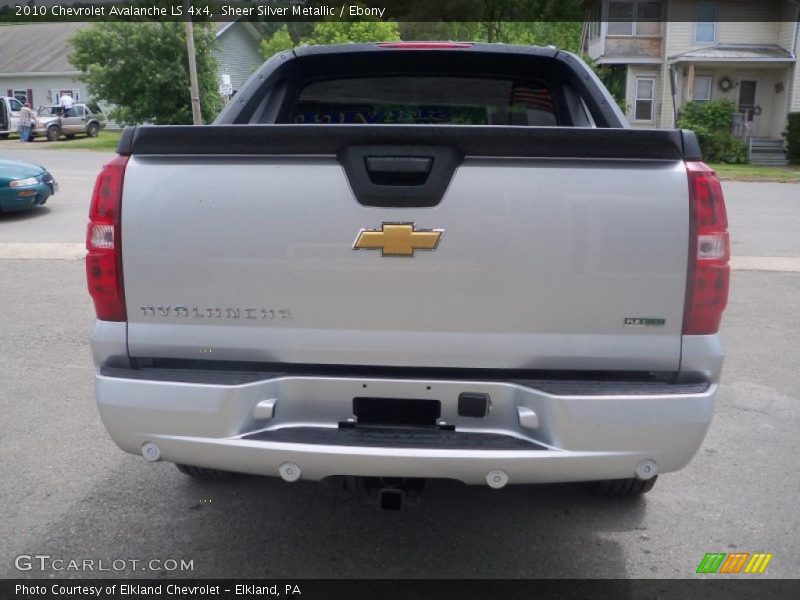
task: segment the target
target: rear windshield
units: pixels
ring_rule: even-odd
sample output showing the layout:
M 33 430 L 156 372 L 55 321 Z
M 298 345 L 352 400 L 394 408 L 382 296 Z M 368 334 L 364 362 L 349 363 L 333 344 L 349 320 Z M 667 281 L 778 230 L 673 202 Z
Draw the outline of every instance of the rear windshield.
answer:
M 301 90 L 291 117 L 292 122 L 302 124 L 398 124 L 554 126 L 558 124 L 556 108 L 550 90 L 542 83 L 534 80 L 520 81 L 507 79 L 446 76 L 416 76 L 403 76 L 346 78 L 311 83 Z

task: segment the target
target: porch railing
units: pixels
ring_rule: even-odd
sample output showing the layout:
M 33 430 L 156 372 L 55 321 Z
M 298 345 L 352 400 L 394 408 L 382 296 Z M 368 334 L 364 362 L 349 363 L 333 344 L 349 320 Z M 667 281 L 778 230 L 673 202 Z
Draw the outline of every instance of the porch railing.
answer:
M 732 127 L 732 132 L 734 136 L 744 141 L 750 139 L 752 129 L 750 124 L 747 119 L 747 112 L 739 112 L 734 115 Z

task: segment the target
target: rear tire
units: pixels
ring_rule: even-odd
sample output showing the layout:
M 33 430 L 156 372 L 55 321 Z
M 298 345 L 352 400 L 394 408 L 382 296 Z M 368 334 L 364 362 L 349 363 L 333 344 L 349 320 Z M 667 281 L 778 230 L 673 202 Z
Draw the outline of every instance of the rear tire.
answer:
M 609 480 L 597 482 L 597 486 L 599 493 L 606 496 L 624 498 L 630 498 L 639 496 L 649 492 L 654 486 L 658 476 L 656 476 L 648 480 L 644 481 L 634 478 L 627 479 Z
M 195 479 L 208 481 L 229 479 L 235 476 L 236 473 L 207 468 L 176 463 L 175 465 L 180 472 Z
M 86 133 L 87 137 L 97 137 L 99 132 L 99 125 L 96 123 L 90 123 L 87 128 Z
M 8 133 L 2 133 L 4 134 L 0 134 L 0 139 L 8 139 L 10 134 Z

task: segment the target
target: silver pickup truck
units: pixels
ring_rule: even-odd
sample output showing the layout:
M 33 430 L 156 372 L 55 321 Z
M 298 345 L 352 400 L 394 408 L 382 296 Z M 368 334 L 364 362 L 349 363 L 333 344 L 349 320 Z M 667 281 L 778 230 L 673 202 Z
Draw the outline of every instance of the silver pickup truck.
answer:
M 98 411 L 117 446 L 147 459 L 173 461 L 185 474 L 207 478 L 237 472 L 297 479 L 377 482 L 381 507 L 399 508 L 410 483 L 436 477 L 492 486 L 555 482 L 597 482 L 606 493 L 628 497 L 650 491 L 658 474 L 681 470 L 697 452 L 711 421 L 724 354 L 717 334 L 728 293 L 729 245 L 724 201 L 717 176 L 703 162 L 692 132 L 632 130 L 607 91 L 579 57 L 556 49 L 457 43 L 385 43 L 302 48 L 275 56 L 253 75 L 211 127 L 147 126 L 125 129 L 116 156 L 99 175 L 91 205 L 86 275 L 98 317 L 92 333 Z

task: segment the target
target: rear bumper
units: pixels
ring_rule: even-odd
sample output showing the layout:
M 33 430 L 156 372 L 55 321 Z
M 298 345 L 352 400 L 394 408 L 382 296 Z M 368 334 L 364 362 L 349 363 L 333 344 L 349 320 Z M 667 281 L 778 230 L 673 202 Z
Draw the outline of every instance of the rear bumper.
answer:
M 717 384 L 687 385 L 647 384 L 589 384 L 571 382 L 511 382 L 287 376 L 260 379 L 206 375 L 188 378 L 172 372 L 155 374 L 117 369 L 103 369 L 96 374 L 97 401 L 102 420 L 116 444 L 128 453 L 141 454 L 143 443 L 155 443 L 163 460 L 231 471 L 277 476 L 281 466 L 289 462 L 300 468 L 302 480 L 319 480 L 330 475 L 449 478 L 472 484 L 484 483 L 489 471 L 504 470 L 510 483 L 538 483 L 584 481 L 632 477 L 641 461 L 655 461 L 659 473 L 678 470 L 687 464 L 700 446 L 711 421 Z M 337 425 L 353 418 L 353 398 L 366 395 L 383 398 L 434 399 L 441 401 L 441 420 L 455 426 L 456 434 L 415 444 L 372 436 L 367 444 L 354 435 L 338 435 Z M 490 394 L 491 411 L 482 419 L 458 416 L 458 396 L 464 392 Z M 501 440 L 500 444 L 471 443 L 475 439 Z M 272 405 L 271 417 L 265 417 L 264 406 Z M 463 432 L 461 442 L 450 443 Z

